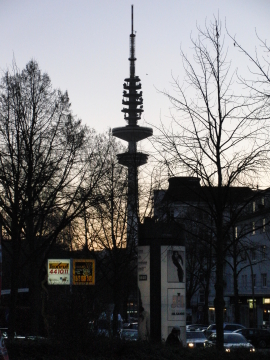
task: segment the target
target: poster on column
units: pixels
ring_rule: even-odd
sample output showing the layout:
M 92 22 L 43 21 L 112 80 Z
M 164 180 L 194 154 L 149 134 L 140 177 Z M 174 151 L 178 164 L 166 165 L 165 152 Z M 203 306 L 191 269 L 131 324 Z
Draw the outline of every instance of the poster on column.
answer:
M 166 340 L 171 330 L 175 326 L 181 327 L 181 338 L 184 344 L 185 342 L 186 308 L 186 281 L 185 258 L 185 246 L 161 246 L 161 320 L 161 327 L 162 339 Z
M 144 308 L 145 310 L 150 311 L 150 246 L 138 246 L 138 285 L 140 292 L 140 300 L 139 298 L 140 303 Z
M 183 317 L 184 315 L 185 317 L 185 298 L 183 289 L 168 288 L 167 291 L 167 300 L 168 304 L 167 308 L 168 312 L 167 317 L 168 320 L 179 321 L 177 320 L 181 321 Z
M 172 250 L 167 250 L 167 279 L 168 283 L 184 283 L 184 278 L 185 272 L 184 273 L 185 262 L 184 264 L 185 253 L 179 249 L 176 249 Z

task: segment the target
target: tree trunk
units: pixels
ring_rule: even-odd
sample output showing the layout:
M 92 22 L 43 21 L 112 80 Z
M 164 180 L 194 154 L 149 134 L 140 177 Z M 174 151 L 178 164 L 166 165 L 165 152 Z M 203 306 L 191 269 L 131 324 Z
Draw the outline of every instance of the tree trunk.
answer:
M 215 286 L 216 290 L 215 307 L 216 320 L 217 348 L 219 350 L 223 350 L 224 337 L 223 330 L 224 314 L 223 316 L 224 306 L 224 295 L 223 284 L 224 286 L 223 271 L 224 263 L 223 248 L 222 219 L 223 214 L 221 214 L 220 220 L 217 226 L 217 235 L 216 258 L 216 282 Z
M 238 284 L 238 277 L 237 275 L 236 260 L 234 255 L 234 262 L 235 262 L 233 270 L 234 284 L 234 291 L 235 307 L 234 322 L 239 323 L 240 323 L 240 310 L 239 301 Z
M 32 261 L 33 267 L 31 266 L 32 272 L 30 269 L 31 274 L 30 275 L 30 288 L 29 290 L 30 294 L 31 314 L 30 323 L 31 335 L 40 335 L 40 328 L 41 306 L 42 305 L 41 298 L 41 284 L 39 280 L 39 275 L 38 266 L 34 263 Z
M 17 298 L 19 282 L 19 267 L 20 259 L 21 245 L 19 235 L 18 227 L 16 221 L 12 226 L 12 254 L 11 287 L 11 291 L 9 307 L 8 322 L 8 331 L 10 336 L 13 337 L 17 329 L 16 318 L 17 320 Z
M 119 304 L 117 299 L 115 299 L 115 301 L 113 313 L 113 324 L 112 328 L 113 332 L 113 336 L 116 336 L 118 331 L 118 316 L 120 308 Z
M 223 343 L 224 339 L 223 332 L 223 321 L 224 323 L 223 316 L 224 307 L 223 288 L 223 268 L 222 259 L 217 260 L 216 279 L 216 291 L 215 306 L 216 322 L 217 344 L 217 349 L 222 351 L 223 347 Z
M 208 317 L 209 301 L 209 285 L 210 275 L 206 282 L 205 289 L 205 296 L 204 313 L 204 318 L 203 323 L 206 325 L 208 325 L 209 321 Z

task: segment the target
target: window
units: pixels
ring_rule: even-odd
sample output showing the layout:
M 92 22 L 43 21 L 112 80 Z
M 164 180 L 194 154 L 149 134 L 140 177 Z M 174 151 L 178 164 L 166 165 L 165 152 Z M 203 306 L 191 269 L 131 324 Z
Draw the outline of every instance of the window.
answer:
M 253 207 L 252 205 L 253 211 L 254 213 L 256 210 L 256 203 L 257 202 L 253 201 Z
M 261 205 L 264 206 L 265 204 L 265 198 L 263 196 L 261 199 Z
M 245 288 L 247 288 L 247 275 L 242 275 L 242 286 Z
M 250 253 L 251 253 L 251 259 L 252 261 L 256 261 L 256 250 L 254 249 L 252 249 Z
M 240 328 L 239 327 L 238 325 L 230 324 L 226 324 L 224 328 L 225 330 L 232 331 L 232 332 Z
M 247 299 L 247 304 L 248 302 L 249 309 L 256 309 L 256 299 Z
M 199 303 L 203 303 L 204 305 L 205 301 L 205 291 L 204 290 L 200 290 L 199 293 Z
M 240 255 L 241 261 L 246 261 L 247 259 L 247 254 L 245 250 L 243 251 L 241 251 Z
M 263 288 L 267 287 L 267 275 L 268 274 L 264 273 L 262 274 L 261 275 L 261 279 L 262 287 L 265 287 Z
M 238 235 L 238 229 L 239 228 L 235 227 L 235 239 L 237 239 Z
M 255 228 L 255 222 L 252 222 L 252 235 L 255 235 L 255 231 L 256 233 Z
M 253 274 L 251 277 L 252 282 L 252 286 L 255 287 L 256 287 L 256 274 Z
M 262 220 L 262 232 L 265 232 L 266 219 L 264 217 Z
M 266 260 L 266 246 L 264 245 L 262 246 L 261 247 L 261 256 L 262 260 Z

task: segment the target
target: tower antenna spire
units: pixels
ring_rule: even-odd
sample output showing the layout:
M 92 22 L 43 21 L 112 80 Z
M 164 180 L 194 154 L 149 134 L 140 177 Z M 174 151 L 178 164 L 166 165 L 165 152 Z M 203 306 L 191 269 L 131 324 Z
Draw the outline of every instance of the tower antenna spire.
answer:
M 132 25 L 131 30 L 132 35 L 133 33 L 133 4 L 131 7 L 131 27 Z

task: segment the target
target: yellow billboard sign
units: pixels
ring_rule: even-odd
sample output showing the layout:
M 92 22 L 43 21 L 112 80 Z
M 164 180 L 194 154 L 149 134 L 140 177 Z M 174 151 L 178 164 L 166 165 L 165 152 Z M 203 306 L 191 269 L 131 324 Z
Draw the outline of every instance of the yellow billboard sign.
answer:
M 73 285 L 95 285 L 95 260 L 93 259 L 73 259 Z

